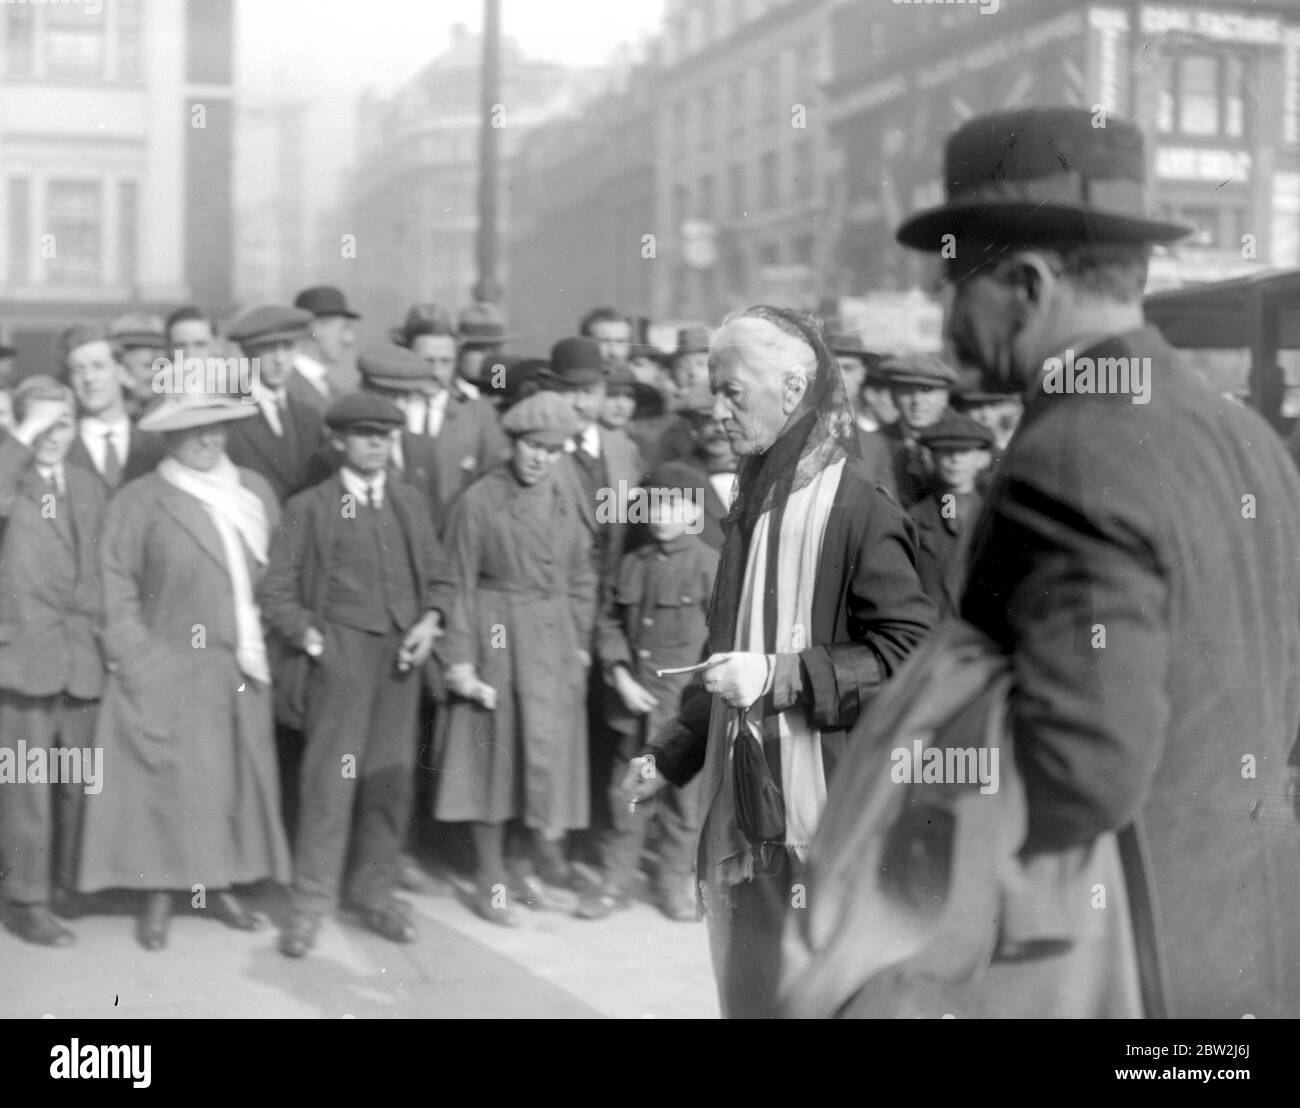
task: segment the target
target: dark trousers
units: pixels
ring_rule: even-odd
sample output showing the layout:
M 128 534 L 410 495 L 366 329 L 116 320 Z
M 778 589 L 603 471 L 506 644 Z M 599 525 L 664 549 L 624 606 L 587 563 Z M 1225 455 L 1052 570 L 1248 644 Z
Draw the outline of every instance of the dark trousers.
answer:
M 659 835 L 656 846 L 657 868 L 655 884 L 660 893 L 676 892 L 683 895 L 691 888 L 690 877 L 693 872 L 699 832 L 699 774 L 684 789 L 670 785 L 660 791 L 652 801 L 629 811 L 621 789 L 629 760 L 641 753 L 644 745 L 639 734 L 617 734 L 616 756 L 608 772 L 608 801 L 613 827 L 601 833 L 601 853 L 606 882 L 621 892 L 629 891 L 635 879 L 641 854 L 652 819 L 658 819 Z
M 326 645 L 309 679 L 294 888 L 294 908 L 312 915 L 323 915 L 337 901 L 346 865 L 348 876 L 346 899 L 357 906 L 378 906 L 397 886 L 400 852 L 410 814 L 421 676 L 418 670 L 398 675 L 395 662 L 404 634 L 396 630 L 382 636 L 328 623 L 322 628 Z
M 756 859 L 754 879 L 727 888 L 721 903 L 717 889 L 706 890 L 706 911 L 714 970 L 718 985 L 722 1018 L 772 1018 L 776 1016 L 782 934 L 787 911 L 800 902 L 796 885 L 801 879 L 789 850 L 777 847 L 763 863 Z
M 81 780 L 48 784 L 56 759 L 48 758 L 47 783 L 7 782 L 0 785 L 0 859 L 8 873 L 2 885 L 10 901 L 23 905 L 45 904 L 49 900 L 52 883 L 68 889 L 74 889 L 80 842 L 80 823 L 85 792 L 84 764 L 78 754 Z M 81 700 L 62 695 L 38 698 L 0 690 L 0 744 L 13 750 L 16 760 L 20 742 L 25 742 L 27 751 L 81 750 L 91 748 L 99 702 Z M 68 768 L 65 761 L 58 762 L 60 769 Z

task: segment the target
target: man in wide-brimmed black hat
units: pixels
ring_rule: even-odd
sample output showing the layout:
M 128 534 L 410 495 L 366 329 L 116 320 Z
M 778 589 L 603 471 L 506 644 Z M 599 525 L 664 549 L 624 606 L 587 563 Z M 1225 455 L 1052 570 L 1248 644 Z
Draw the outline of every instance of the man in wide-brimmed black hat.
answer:
M 1108 908 L 1064 942 L 1005 944 L 1021 960 L 989 969 L 981 1011 L 990 1015 L 1129 1015 L 1232 1018 L 1300 1015 L 1300 837 L 1291 767 L 1300 720 L 1300 628 L 1295 553 L 1300 546 L 1300 478 L 1277 437 L 1258 415 L 1208 389 L 1143 318 L 1142 295 L 1152 246 L 1178 239 L 1189 229 L 1151 216 L 1144 204 L 1145 163 L 1141 131 L 1127 121 L 1070 107 L 1012 111 L 971 120 L 950 138 L 945 155 L 946 202 L 905 221 L 897 235 L 903 244 L 941 255 L 951 287 L 944 326 L 959 357 L 983 370 L 986 385 L 1021 390 L 1026 405 L 975 530 L 961 614 L 1009 655 L 1015 677 L 1006 718 L 1028 809 L 1021 858 L 1053 860 L 1061 851 L 1094 852 L 1116 831 L 1125 880 L 1106 884 Z M 1116 981 L 1095 936 L 1118 920 L 1131 924 L 1138 978 Z

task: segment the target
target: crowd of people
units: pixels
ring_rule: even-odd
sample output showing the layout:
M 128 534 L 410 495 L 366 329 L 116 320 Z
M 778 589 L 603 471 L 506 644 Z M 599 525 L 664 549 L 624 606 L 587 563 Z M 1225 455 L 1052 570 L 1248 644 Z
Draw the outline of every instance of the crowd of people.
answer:
M 1082 174 L 1141 183 L 1141 135 L 1065 109 L 976 119 L 949 143 L 949 201 L 904 226 L 902 241 L 931 252 L 956 228 L 960 258 L 945 253 L 950 349 L 984 376 L 966 377 L 941 354 L 884 350 L 802 312 L 762 304 L 679 332 L 672 352 L 649 345 L 623 311 L 596 307 L 543 358 L 506 357 L 507 323 L 497 307 L 416 304 L 384 340 L 353 352 L 357 315 L 330 286 L 245 311 L 221 329 L 196 306 L 68 329 L 51 370 L 13 383 L 0 456 L 0 746 L 31 760 L 102 751 L 102 788 L 52 774 L 0 786 L 0 881 L 9 929 L 31 943 L 62 947 L 107 890 L 137 891 L 137 940 L 149 950 L 166 945 L 171 912 L 185 899 L 237 930 L 264 926 L 240 890 L 269 880 L 290 890 L 278 946 L 289 957 L 305 957 L 338 907 L 392 942 L 412 942 L 421 838 L 460 826 L 473 859 L 466 906 L 493 924 L 516 926 L 521 908 L 603 919 L 644 893 L 673 921 L 707 918 L 724 1015 L 768 1015 L 780 1010 L 783 926 L 804 891 L 834 775 L 864 754 L 848 741 L 881 687 L 959 616 L 1014 665 L 1018 684 L 1004 708 L 1026 810 L 1013 813 L 1029 854 L 1075 849 L 1130 823 L 1147 835 L 1145 879 L 1128 869 L 1137 920 L 1180 936 L 1163 989 L 1203 1013 L 1229 1002 L 1285 1009 L 1294 998 L 1293 938 L 1274 906 L 1296 901 L 1295 816 L 1276 811 L 1300 719 L 1299 641 L 1289 564 L 1300 535 L 1300 480 L 1276 435 L 1184 373 L 1140 317 L 1147 250 L 1180 228 L 1038 189 L 1067 142 Z M 1043 359 L 1074 346 L 1146 355 L 1162 367 L 1154 404 L 1043 396 Z M 1236 938 L 1249 953 L 1207 974 L 1191 963 L 1220 933 L 1192 911 L 1156 921 L 1155 898 L 1184 903 L 1189 879 L 1179 845 L 1196 855 L 1206 887 L 1236 888 Z M 239 389 L 160 388 L 159 359 L 219 358 L 230 352 L 257 368 Z M 1244 727 L 1269 786 L 1234 780 L 1220 804 L 1213 747 Z M 1146 972 L 1142 1003 L 1104 1011 L 1163 1010 Z M 1246 493 L 1259 499 L 1248 528 L 1231 528 Z M 936 858 L 933 825 L 906 863 Z M 1007 175 L 1028 200 L 1006 199 Z

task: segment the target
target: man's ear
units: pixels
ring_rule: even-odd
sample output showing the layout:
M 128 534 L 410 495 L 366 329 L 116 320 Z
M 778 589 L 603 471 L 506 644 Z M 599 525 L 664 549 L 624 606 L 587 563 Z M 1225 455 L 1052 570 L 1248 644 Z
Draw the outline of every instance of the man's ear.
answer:
M 1008 260 L 1003 271 L 1003 283 L 1012 290 L 1023 317 L 1039 313 L 1052 297 L 1058 282 L 1057 271 L 1042 254 L 1034 251 L 1020 251 Z

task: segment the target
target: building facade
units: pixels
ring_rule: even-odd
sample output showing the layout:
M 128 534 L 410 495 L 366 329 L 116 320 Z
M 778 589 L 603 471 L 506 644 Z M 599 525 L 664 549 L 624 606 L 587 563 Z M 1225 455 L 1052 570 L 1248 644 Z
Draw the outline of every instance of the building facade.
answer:
M 665 11 L 656 119 L 657 173 L 655 229 L 660 273 L 653 286 L 655 316 L 716 321 L 729 310 L 764 298 L 813 308 L 819 300 L 834 251 L 831 215 L 836 171 L 828 156 L 829 119 L 824 89 L 829 74 L 830 4 L 817 0 L 668 0 Z
M 476 246 L 480 103 L 481 37 L 457 25 L 448 50 L 389 97 L 365 96 L 360 107 L 358 160 L 345 187 L 341 208 L 355 238 L 354 280 L 349 285 L 368 321 L 399 323 L 412 301 L 433 300 L 455 310 L 468 303 L 476 277 Z M 494 107 L 494 123 L 500 128 L 501 164 L 507 166 L 520 137 L 546 119 L 570 110 L 593 74 L 554 63 L 530 60 L 507 38 L 501 44 L 501 102 Z M 502 239 L 508 233 L 511 206 L 507 179 L 503 176 L 499 216 Z M 508 284 L 508 272 L 497 277 Z
M 840 295 L 914 287 L 925 280 L 925 260 L 894 243 L 894 231 L 905 214 L 942 200 L 942 154 L 945 137 L 972 115 L 1024 106 L 1070 104 L 1139 122 L 1146 135 L 1153 208 L 1164 216 L 1192 224 L 1196 233 L 1153 258 L 1150 288 L 1229 277 L 1267 267 L 1300 265 L 1300 6 L 1285 0 L 1210 0 L 1206 2 L 1090 2 L 1047 0 L 1002 5 L 992 19 L 981 6 L 880 5 L 840 0 L 832 12 L 833 72 L 829 90 L 832 137 L 841 161 L 837 276 Z
M 0 338 L 18 348 L 16 374 L 51 370 L 52 337 L 63 327 L 80 319 L 109 319 L 135 303 L 162 309 L 190 299 L 221 313 L 230 300 L 232 159 L 233 0 L 115 0 L 111 3 L 0 5 L 0 322 Z

